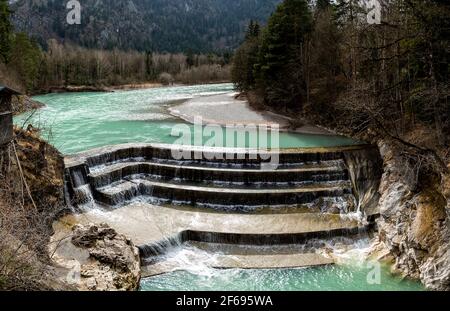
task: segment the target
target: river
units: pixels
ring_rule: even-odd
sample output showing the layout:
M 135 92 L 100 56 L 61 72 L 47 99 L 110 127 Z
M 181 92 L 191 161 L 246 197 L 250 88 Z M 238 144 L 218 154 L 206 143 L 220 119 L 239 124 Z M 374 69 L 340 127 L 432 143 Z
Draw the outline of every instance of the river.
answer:
M 20 126 L 25 126 L 29 123 L 42 130 L 42 136 L 65 154 L 71 154 L 102 146 L 133 142 L 158 143 L 174 143 L 178 137 L 172 135 L 172 131 L 175 126 L 186 122 L 169 114 L 168 108 L 186 100 L 196 97 L 233 92 L 233 84 L 215 84 L 194 86 L 161 88 L 105 93 L 73 93 L 51 94 L 33 97 L 38 101 L 44 103 L 46 107 L 33 113 L 29 112 L 15 118 L 15 123 Z M 281 132 L 280 137 L 280 148 L 348 145 L 355 143 L 351 139 L 339 136 L 296 134 Z
M 171 115 L 168 108 L 183 101 L 198 97 L 232 92 L 234 87 L 230 84 L 188 86 L 102 93 L 71 93 L 37 96 L 33 98 L 44 103 L 46 107 L 32 114 L 27 113 L 15 118 L 15 124 L 26 127 L 30 122 L 35 128 L 40 128 L 44 137 L 64 154 L 71 154 L 101 146 L 134 142 L 149 142 L 172 143 L 178 138 L 172 135 L 172 130 L 175 125 L 186 122 Z M 177 271 L 142 280 L 142 290 L 424 290 L 418 282 L 403 280 L 390 274 L 385 266 L 379 269 L 379 282 L 372 283 L 367 280 L 374 268 L 365 262 L 358 261 L 361 253 L 368 247 L 368 240 L 362 240 L 355 248 L 354 256 L 350 251 L 350 259 L 336 265 L 311 268 L 246 270 L 236 269 L 220 270 L 206 267 L 194 262 L 188 262 Z M 281 133 L 280 140 L 280 148 L 299 147 L 314 147 L 347 145 L 357 143 L 347 138 L 336 136 Z M 182 254 L 183 250 L 177 250 Z

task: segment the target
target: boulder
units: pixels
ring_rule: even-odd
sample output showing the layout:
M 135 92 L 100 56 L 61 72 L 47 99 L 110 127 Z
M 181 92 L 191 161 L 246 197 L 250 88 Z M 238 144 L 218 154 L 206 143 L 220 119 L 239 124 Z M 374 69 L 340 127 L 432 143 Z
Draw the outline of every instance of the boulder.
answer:
M 115 290 L 131 291 L 139 289 L 140 275 L 140 264 L 139 251 L 130 240 L 105 224 L 96 225 L 92 224 L 86 226 L 80 225 L 73 226 L 73 234 L 71 239 L 71 243 L 78 248 L 86 250 L 89 254 L 89 260 L 80 265 L 80 279 L 77 285 L 79 289 L 84 290 L 106 291 Z

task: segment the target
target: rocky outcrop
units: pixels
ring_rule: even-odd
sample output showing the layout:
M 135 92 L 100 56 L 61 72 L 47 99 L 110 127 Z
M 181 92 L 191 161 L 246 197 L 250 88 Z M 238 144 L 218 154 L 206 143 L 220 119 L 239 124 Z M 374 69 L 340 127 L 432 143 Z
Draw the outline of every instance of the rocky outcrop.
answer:
M 427 288 L 434 290 L 450 290 L 450 232 L 449 228 L 450 186 L 448 176 L 426 176 L 417 174 L 417 170 L 409 166 L 394 143 L 387 141 L 380 141 L 379 145 L 384 164 L 384 172 L 379 191 L 381 195 L 380 202 L 380 212 L 381 216 L 378 222 L 379 234 L 374 249 L 393 258 L 395 262 L 394 268 L 405 276 L 420 279 Z
M 79 248 L 86 250 L 89 254 L 88 260 L 80 265 L 80 280 L 76 286 L 82 290 L 93 290 L 100 291 L 121 290 L 130 291 L 138 289 L 140 280 L 140 262 L 138 249 L 133 244 L 130 240 L 105 224 L 97 225 L 92 224 L 87 226 L 77 225 L 73 228 L 73 234 L 71 240 L 72 244 Z

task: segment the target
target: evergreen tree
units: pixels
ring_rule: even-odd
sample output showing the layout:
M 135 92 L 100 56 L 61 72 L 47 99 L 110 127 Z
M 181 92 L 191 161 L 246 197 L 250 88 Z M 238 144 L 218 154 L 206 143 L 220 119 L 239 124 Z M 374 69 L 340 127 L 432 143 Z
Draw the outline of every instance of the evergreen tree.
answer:
M 339 62 L 340 56 L 340 42 L 342 42 L 342 36 L 339 30 L 338 26 L 336 13 L 329 0 L 321 0 L 316 3 L 314 14 L 314 29 L 311 34 L 310 39 L 310 50 L 315 52 L 309 54 L 308 61 L 308 85 L 309 89 L 317 90 L 316 94 L 320 92 L 320 96 L 316 96 L 309 103 L 315 106 L 318 110 L 322 104 L 335 101 L 338 94 L 338 90 L 340 86 L 336 78 L 342 70 Z
M 11 24 L 10 19 L 11 12 L 9 8 L 8 1 L 6 0 L 0 0 L 0 61 L 6 63 L 9 61 L 11 46 L 11 39 L 13 28 Z
M 236 51 L 233 59 L 232 80 L 238 90 L 243 91 L 247 91 L 253 89 L 255 85 L 255 74 L 254 69 L 258 59 L 260 28 L 258 22 L 250 21 L 246 34 L 246 39 L 243 45 Z
M 317 11 L 323 11 L 331 7 L 331 5 L 330 0 L 317 0 L 316 4 L 315 6 Z
M 281 105 L 287 108 L 301 108 L 302 100 L 306 95 L 306 84 L 304 71 L 305 41 L 312 28 L 311 14 L 306 0 L 286 0 L 279 5 L 276 11 L 269 20 L 268 25 L 263 35 L 263 39 L 259 57 L 259 61 L 256 67 L 259 79 L 258 86 L 264 91 L 266 102 L 271 105 Z
M 195 64 L 195 56 L 192 50 L 190 49 L 189 49 L 186 56 L 186 61 L 188 68 L 190 68 L 194 66 Z
M 37 83 L 38 79 L 39 68 L 41 61 L 42 57 L 41 52 L 38 45 L 35 40 L 30 40 L 25 33 L 18 33 L 13 36 L 12 44 L 10 66 L 15 69 L 22 78 L 27 89 L 28 90 L 33 90 Z
M 254 21 L 252 20 L 250 20 L 246 33 L 245 40 L 249 40 L 253 35 L 254 27 Z
M 251 40 L 251 39 L 259 36 L 260 32 L 260 26 L 258 22 L 256 21 L 251 20 L 248 26 L 246 33 L 245 39 L 247 40 Z
M 258 22 L 255 22 L 252 33 L 253 38 L 254 37 L 258 37 L 260 34 L 260 26 Z
M 146 68 L 146 76 L 148 80 L 155 80 L 157 77 L 154 64 L 153 57 L 153 52 L 149 51 L 147 51 L 145 55 L 146 55 L 146 62 L 145 60 Z

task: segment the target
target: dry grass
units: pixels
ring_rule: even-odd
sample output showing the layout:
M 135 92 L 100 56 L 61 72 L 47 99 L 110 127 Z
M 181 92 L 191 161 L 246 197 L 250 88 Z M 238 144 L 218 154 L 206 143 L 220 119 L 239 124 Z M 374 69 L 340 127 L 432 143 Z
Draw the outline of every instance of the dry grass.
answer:
M 49 261 L 47 248 L 52 231 L 51 225 L 55 218 L 64 211 L 64 205 L 62 201 L 62 166 L 59 166 L 60 159 L 56 158 L 57 152 L 30 133 L 16 130 L 17 141 L 2 150 L 0 154 L 0 289 L 7 290 L 39 290 L 52 289 L 52 272 L 48 265 Z

